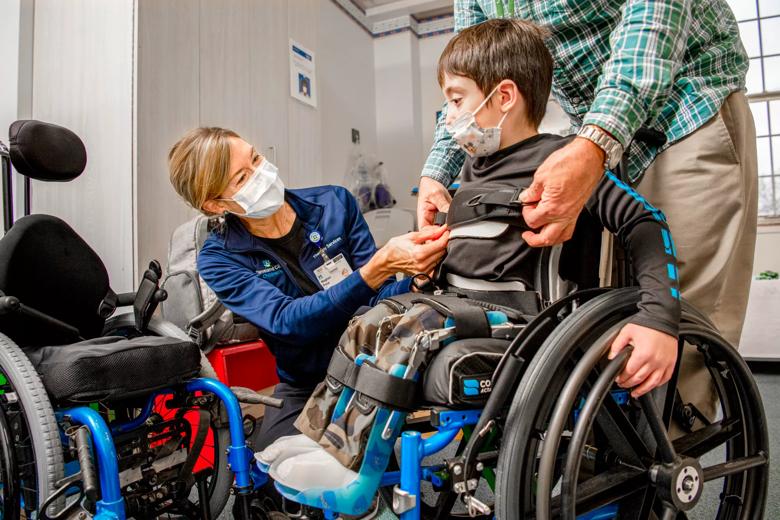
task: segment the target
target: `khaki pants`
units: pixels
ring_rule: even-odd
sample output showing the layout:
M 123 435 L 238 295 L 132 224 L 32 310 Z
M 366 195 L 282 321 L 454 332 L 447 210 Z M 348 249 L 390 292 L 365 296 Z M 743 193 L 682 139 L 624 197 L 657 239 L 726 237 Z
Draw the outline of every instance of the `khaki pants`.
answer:
M 671 146 L 659 155 L 645 174 L 636 191 L 665 213 L 676 246 L 682 296 L 710 317 L 727 341 L 738 347 L 748 299 L 756 237 L 757 213 L 757 161 L 755 127 L 746 97 L 741 91 L 727 97 L 717 115 L 693 133 Z M 694 349 L 686 347 L 679 386 L 683 402 L 692 402 L 706 415 L 712 417 L 718 403 L 708 372 Z

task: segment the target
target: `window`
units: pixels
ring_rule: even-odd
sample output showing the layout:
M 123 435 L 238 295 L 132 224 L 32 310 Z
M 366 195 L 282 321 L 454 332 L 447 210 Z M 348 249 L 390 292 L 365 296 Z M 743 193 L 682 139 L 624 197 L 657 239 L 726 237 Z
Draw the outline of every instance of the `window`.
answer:
M 759 215 L 763 217 L 780 217 L 780 0 L 727 0 L 738 21 L 742 40 L 750 59 L 750 66 L 747 76 L 746 86 L 751 109 L 756 123 L 759 186 Z

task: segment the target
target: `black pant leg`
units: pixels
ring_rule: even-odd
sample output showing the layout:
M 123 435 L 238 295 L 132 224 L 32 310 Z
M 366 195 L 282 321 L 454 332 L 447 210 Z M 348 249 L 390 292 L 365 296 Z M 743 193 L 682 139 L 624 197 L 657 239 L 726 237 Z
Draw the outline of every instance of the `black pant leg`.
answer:
M 285 400 L 282 409 L 266 407 L 264 417 L 261 425 L 253 435 L 251 440 L 253 449 L 260 452 L 280 437 L 301 433 L 292 425 L 300 414 L 313 391 L 313 388 L 303 388 L 295 387 L 285 383 L 280 383 L 275 387 L 273 397 Z

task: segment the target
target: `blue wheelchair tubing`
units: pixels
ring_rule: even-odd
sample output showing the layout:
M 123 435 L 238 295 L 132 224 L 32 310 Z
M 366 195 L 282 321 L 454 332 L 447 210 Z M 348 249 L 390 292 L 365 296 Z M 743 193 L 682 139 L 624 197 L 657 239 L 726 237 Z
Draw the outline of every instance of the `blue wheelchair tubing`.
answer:
M 110 429 L 97 411 L 87 407 L 78 407 L 60 412 L 75 423 L 84 425 L 89 429 L 94 447 L 93 452 L 97 462 L 100 483 L 101 499 L 97 502 L 95 520 L 125 520 L 126 514 L 119 482 L 119 469 L 112 434 L 129 431 L 144 423 L 139 419 L 145 415 L 144 420 L 150 415 L 155 397 L 173 392 L 170 390 L 163 390 L 152 394 L 139 417 L 125 423 L 114 424 Z M 185 383 L 185 390 L 189 392 L 208 392 L 214 394 L 225 406 L 229 424 L 231 443 L 228 449 L 228 460 L 235 477 L 235 486 L 237 494 L 249 494 L 253 488 L 250 473 L 250 461 L 253 456 L 252 452 L 246 445 L 240 406 L 237 399 L 227 386 L 216 380 L 201 378 Z

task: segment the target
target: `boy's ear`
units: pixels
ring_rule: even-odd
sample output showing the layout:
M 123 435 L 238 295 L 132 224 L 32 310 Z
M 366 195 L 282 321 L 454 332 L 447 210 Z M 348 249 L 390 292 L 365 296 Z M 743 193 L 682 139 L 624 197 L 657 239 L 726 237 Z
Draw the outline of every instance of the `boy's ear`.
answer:
M 519 103 L 524 106 L 525 102 L 523 97 L 514 81 L 506 79 L 500 82 L 498 86 L 497 92 L 501 110 L 503 112 L 507 112 L 511 110 Z
M 498 90 L 501 107 L 501 111 L 505 113 L 508 112 L 514 108 L 517 108 L 516 112 L 520 114 L 524 114 L 527 119 L 528 115 L 528 106 L 522 93 L 515 82 L 510 79 L 505 79 L 498 84 Z

